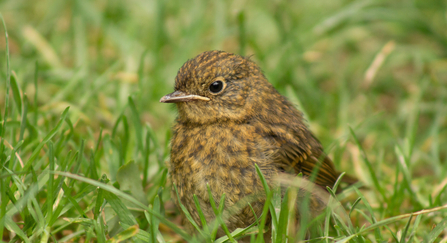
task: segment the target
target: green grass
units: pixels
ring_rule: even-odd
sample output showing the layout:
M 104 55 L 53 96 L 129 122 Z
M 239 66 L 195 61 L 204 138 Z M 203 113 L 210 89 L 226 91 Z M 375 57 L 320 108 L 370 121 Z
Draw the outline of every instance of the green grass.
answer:
M 447 0 L 387 1 L 310 0 L 296 1 L 117 1 L 6 0 L 0 2 L 0 11 L 4 20 L 0 42 L 0 238 L 5 242 L 123 241 L 160 242 L 187 240 L 213 239 L 213 231 L 221 222 L 209 222 L 208 228 L 194 238 L 181 230 L 178 210 L 173 206 L 166 164 L 169 160 L 170 127 L 176 116 L 175 107 L 157 102 L 163 95 L 172 92 L 177 69 L 188 59 L 206 50 L 217 49 L 248 55 L 259 64 L 272 84 L 298 106 L 305 114 L 311 129 L 321 141 L 338 169 L 358 178 L 367 187 L 359 190 L 351 188 L 336 196 L 351 220 L 345 222 L 339 210 L 326 214 L 317 230 L 321 236 L 314 241 L 334 242 L 446 242 L 447 238 L 447 17 Z M 286 226 L 286 214 L 278 212 L 274 237 L 280 241 Z M 272 190 L 270 203 L 265 208 L 289 209 Z M 227 234 L 229 239 L 245 234 L 252 234 L 253 241 L 259 240 L 256 227 Z M 302 231 L 288 238 L 302 240 L 306 232 L 304 226 Z M 216 202 L 215 213 L 223 212 Z M 265 220 L 265 213 L 258 221 Z

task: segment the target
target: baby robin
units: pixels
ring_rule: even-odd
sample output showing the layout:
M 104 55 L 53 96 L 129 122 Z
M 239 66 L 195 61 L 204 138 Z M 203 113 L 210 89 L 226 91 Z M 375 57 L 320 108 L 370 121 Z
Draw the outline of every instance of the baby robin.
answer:
M 247 204 L 236 210 L 228 210 L 238 202 L 251 198 L 250 203 L 258 218 L 261 214 L 265 198 L 264 188 L 255 168 L 257 163 L 269 186 L 274 186 L 277 176 L 302 174 L 307 179 L 318 164 L 319 168 L 314 183 L 324 188 L 333 186 L 339 175 L 332 162 L 325 154 L 320 143 L 306 126 L 302 113 L 298 110 L 270 84 L 258 66 L 248 58 L 222 51 L 207 51 L 188 61 L 180 68 L 175 80 L 175 91 L 161 98 L 160 102 L 177 104 L 178 116 L 174 125 L 171 146 L 170 176 L 173 184 L 177 187 L 180 201 L 188 210 L 197 224 L 202 224 L 192 195 L 196 195 L 207 222 L 215 220 L 215 214 L 210 204 L 207 185 L 209 185 L 213 198 L 217 203 L 225 193 L 225 209 L 232 212 L 225 219 L 225 223 L 230 231 L 240 228 L 244 228 L 255 222 L 255 215 Z M 222 235 L 224 231 L 219 231 L 218 236 Z

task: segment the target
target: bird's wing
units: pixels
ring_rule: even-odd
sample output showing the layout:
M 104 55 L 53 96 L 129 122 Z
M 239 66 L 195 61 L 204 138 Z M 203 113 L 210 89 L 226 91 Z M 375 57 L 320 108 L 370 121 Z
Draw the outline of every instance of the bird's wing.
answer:
M 331 159 L 324 153 L 320 143 L 304 125 L 296 129 L 291 128 L 291 126 L 284 124 L 275 124 L 274 126 L 270 126 L 266 135 L 275 143 L 276 151 L 274 158 L 274 163 L 282 170 L 289 173 L 296 174 L 302 173 L 306 178 L 312 178 L 312 172 L 316 169 L 317 175 L 314 180 L 315 183 L 323 187 L 328 186 L 332 188 L 339 175 L 339 174 L 335 169 Z
M 305 146 L 300 146 L 299 141 L 288 141 L 283 139 L 283 141 L 280 141 L 281 146 L 279 147 L 275 161 L 278 165 L 282 165 L 285 170 L 296 174 L 301 173 L 306 177 L 311 177 L 315 169 L 317 174 L 314 180 L 315 183 L 324 187 L 328 186 L 332 188 L 340 174 L 335 169 L 333 164 L 329 157 L 324 154 L 318 141 L 304 141 L 300 143 L 309 143 Z

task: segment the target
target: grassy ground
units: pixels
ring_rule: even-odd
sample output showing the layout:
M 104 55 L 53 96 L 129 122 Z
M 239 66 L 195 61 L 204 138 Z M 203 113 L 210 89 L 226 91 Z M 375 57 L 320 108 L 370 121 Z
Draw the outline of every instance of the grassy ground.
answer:
M 364 242 L 447 242 L 447 151 L 447 0 L 384 1 L 344 0 L 294 1 L 155 1 L 81 0 L 67 1 L 47 0 L 33 1 L 0 1 L 0 11 L 6 24 L 8 38 L 0 37 L 0 135 L 2 139 L 0 143 L 0 237 L 3 241 L 46 242 L 123 240 L 161 242 L 191 238 L 179 228 L 178 211 L 174 208 L 170 197 L 166 163 L 169 159 L 169 131 L 176 114 L 174 107 L 157 102 L 163 95 L 172 92 L 177 69 L 188 59 L 206 50 L 217 49 L 253 56 L 275 87 L 304 111 L 310 126 L 340 170 L 356 176 L 367 188 L 360 191 L 352 189 L 338 195 L 353 224 L 326 220 L 320 240 Z M 431 210 L 409 215 L 424 209 Z

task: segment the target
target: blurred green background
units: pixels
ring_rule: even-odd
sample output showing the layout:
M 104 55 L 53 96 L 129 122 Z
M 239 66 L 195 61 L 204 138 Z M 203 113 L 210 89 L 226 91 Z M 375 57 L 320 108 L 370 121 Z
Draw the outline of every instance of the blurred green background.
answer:
M 287 87 L 298 96 L 311 122 L 317 121 L 323 129 L 343 128 L 348 124 L 357 124 L 365 120 L 378 118 L 384 127 L 390 126 L 383 120 L 401 118 L 401 123 L 391 129 L 401 130 L 406 121 L 411 96 L 415 96 L 425 84 L 427 89 L 424 93 L 424 115 L 430 115 L 445 94 L 447 41 L 446 30 L 445 1 L 253 1 L 98 1 L 35 1 L 2 1 L 0 8 L 6 22 L 10 37 L 11 67 L 16 73 L 24 91 L 31 97 L 34 92 L 32 84 L 36 60 L 39 66 L 39 89 L 38 102 L 50 111 L 60 112 L 67 104 L 78 112 L 82 123 L 91 126 L 110 126 L 122 111 L 129 95 L 135 96 L 138 106 L 144 114 L 143 119 L 156 128 L 167 129 L 176 114 L 165 105 L 158 103 L 159 98 L 172 90 L 176 72 L 185 61 L 206 50 L 218 49 L 252 56 L 265 72 L 270 81 L 285 95 Z M 374 77 L 365 77 L 375 58 L 387 44 L 391 43 L 380 66 L 374 70 Z M 4 81 L 6 65 L 2 59 L 2 76 Z M 4 36 L 0 49 L 4 52 Z
M 114 127 L 121 114 L 130 116 L 129 95 L 139 113 L 139 122 L 152 128 L 160 144 L 160 168 L 168 159 L 167 140 L 170 128 L 176 116 L 175 107 L 157 102 L 162 96 L 173 91 L 174 79 L 178 70 L 185 61 L 204 51 L 217 49 L 249 56 L 262 68 L 270 82 L 304 112 L 312 130 L 321 141 L 339 169 L 356 176 L 372 190 L 364 192 L 376 212 L 383 218 L 426 208 L 446 204 L 447 198 L 444 188 L 447 183 L 447 47 L 447 0 L 383 0 L 371 1 L 357 0 L 245 1 L 209 1 L 87 0 L 60 1 L 56 0 L 1 0 L 0 7 L 9 35 L 10 67 L 21 90 L 29 101 L 28 119 L 32 120 L 37 132 L 25 132 L 25 145 L 40 139 L 55 126 L 65 108 L 70 105 L 69 118 L 76 128 L 66 149 L 75 148 L 84 138 L 87 148 L 94 147 L 102 128 L 105 134 L 114 134 Z M 5 51 L 5 40 L 2 29 L 0 40 L 0 109 L 3 116 L 5 109 L 5 85 L 7 65 Z M 132 131 L 121 164 L 130 160 L 136 160 L 141 170 L 144 166 L 143 153 L 138 152 L 135 135 Z M 106 172 L 114 182 L 116 169 L 112 169 L 106 152 L 97 156 L 100 174 Z M 436 215 L 424 220 L 426 233 L 443 217 Z M 21 118 L 11 103 L 10 110 L 11 128 Z M 19 140 L 6 130 L 5 138 L 13 145 Z M 349 131 L 351 126 L 365 152 L 355 143 Z M 128 134 L 121 125 L 115 129 L 117 134 Z M 376 174 L 380 188 L 375 185 L 371 170 Z M 22 155 L 25 160 L 32 154 L 29 148 Z M 366 155 L 373 167 L 368 167 L 363 155 Z M 130 130 L 134 130 L 133 123 L 129 121 Z M 162 169 L 157 167 L 151 175 Z

